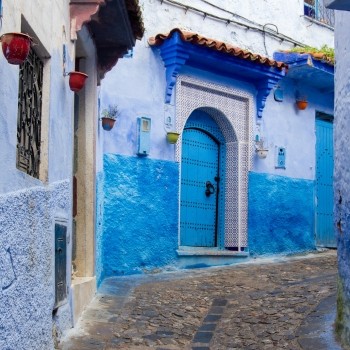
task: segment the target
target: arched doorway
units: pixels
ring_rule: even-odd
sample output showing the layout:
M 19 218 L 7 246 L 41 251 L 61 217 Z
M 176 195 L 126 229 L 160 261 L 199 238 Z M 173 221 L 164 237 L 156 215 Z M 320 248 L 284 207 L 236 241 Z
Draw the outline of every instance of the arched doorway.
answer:
M 186 127 L 198 127 L 205 130 L 220 142 L 219 170 L 220 174 L 218 207 L 216 224 L 217 230 L 216 237 L 217 241 L 216 248 L 221 249 L 225 248 L 236 251 L 244 251 L 247 247 L 248 179 L 248 172 L 250 168 L 254 147 L 251 141 L 253 137 L 252 127 L 253 113 L 253 97 L 246 92 L 217 84 L 203 81 L 193 77 L 179 75 L 177 80 L 176 95 L 176 129 L 181 134 L 180 139 L 176 146 L 176 160 L 182 164 L 183 144 L 182 140 Z M 203 111 L 207 116 L 207 120 L 211 121 L 205 129 L 202 121 L 199 125 L 200 120 L 196 119 L 195 115 L 201 112 L 204 119 Z M 184 243 L 181 232 L 183 224 L 181 220 L 181 197 L 179 204 L 180 211 L 179 222 L 179 247 Z
M 222 247 L 223 237 L 222 227 L 223 229 L 222 216 L 220 213 L 224 207 L 224 188 L 221 192 L 221 183 L 224 183 L 225 153 L 225 140 L 217 124 L 208 113 L 200 109 L 196 109 L 189 117 L 184 128 L 182 136 L 181 177 L 180 208 L 180 246 L 207 247 Z

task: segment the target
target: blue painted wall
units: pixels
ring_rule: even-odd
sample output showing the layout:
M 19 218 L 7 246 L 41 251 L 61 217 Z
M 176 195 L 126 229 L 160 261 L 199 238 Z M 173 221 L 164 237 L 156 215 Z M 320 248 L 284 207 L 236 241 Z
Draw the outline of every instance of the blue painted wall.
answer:
M 252 255 L 272 254 L 281 253 L 293 253 L 301 251 L 306 251 L 315 249 L 314 229 L 314 215 L 313 196 L 314 182 L 310 180 L 297 179 L 279 176 L 251 172 L 249 175 L 249 201 L 248 228 L 249 250 Z
M 95 260 L 96 268 L 96 275 L 97 283 L 100 284 L 104 277 L 103 272 L 103 220 L 104 206 L 103 204 L 104 200 L 104 196 L 103 192 L 104 188 L 104 176 L 103 172 L 98 172 L 96 175 L 96 218 L 95 225 L 96 225 L 95 229 L 96 237 L 96 262 Z
M 110 154 L 104 154 L 104 185 L 103 238 L 101 259 L 103 267 L 99 272 L 102 277 L 125 274 L 139 273 L 170 264 L 176 259 L 176 252 L 178 240 L 178 184 L 179 168 L 177 163 L 159 160 Z

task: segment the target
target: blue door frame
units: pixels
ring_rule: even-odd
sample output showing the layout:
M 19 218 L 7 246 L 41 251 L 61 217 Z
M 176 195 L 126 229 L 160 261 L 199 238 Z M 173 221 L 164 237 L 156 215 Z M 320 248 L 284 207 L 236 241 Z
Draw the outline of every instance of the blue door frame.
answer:
M 336 247 L 336 241 L 333 220 L 333 167 L 334 163 L 333 154 L 333 128 L 332 117 L 317 112 L 316 125 L 316 168 L 315 191 L 316 200 L 315 201 L 315 217 L 316 245 L 324 247 Z

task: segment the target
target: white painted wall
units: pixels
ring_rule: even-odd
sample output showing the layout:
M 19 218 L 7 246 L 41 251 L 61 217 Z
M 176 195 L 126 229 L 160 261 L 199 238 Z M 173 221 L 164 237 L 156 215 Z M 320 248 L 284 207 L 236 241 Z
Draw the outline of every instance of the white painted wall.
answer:
M 136 154 L 136 118 L 145 115 L 152 118 L 151 145 L 150 158 L 174 160 L 174 146 L 167 144 L 165 139 L 164 120 L 165 73 L 164 66 L 157 49 L 150 48 L 147 42 L 148 38 L 159 33 L 166 33 L 176 27 L 198 33 L 210 38 L 226 42 L 272 58 L 273 52 L 294 47 L 293 43 L 266 35 L 261 32 L 211 18 L 208 14 L 204 19 L 203 12 L 236 21 L 253 27 L 260 28 L 268 23 L 276 25 L 279 33 L 292 38 L 298 42 L 317 47 L 324 45 L 333 46 L 333 30 L 315 22 L 303 16 L 303 1 L 299 0 L 288 1 L 276 0 L 255 1 L 249 0 L 243 2 L 238 0 L 208 1 L 224 9 L 220 10 L 200 0 L 178 0 L 182 4 L 200 9 L 203 13 L 194 12 L 190 8 L 186 13 L 185 9 L 159 0 L 141 0 L 146 31 L 142 41 L 136 44 L 133 57 L 121 59 L 113 70 L 109 72 L 102 83 L 101 94 L 101 110 L 111 104 L 119 104 L 121 115 L 111 132 L 100 130 L 100 140 L 103 144 L 103 153 L 115 153 L 132 156 Z M 285 100 L 281 103 L 275 102 L 271 93 L 267 101 L 261 126 L 262 134 L 268 140 L 270 151 L 266 160 L 254 159 L 252 171 L 262 172 L 298 178 L 313 179 L 315 166 L 315 110 L 332 114 L 332 108 L 328 108 L 332 101 L 332 95 L 320 95 L 317 91 L 309 90 L 309 107 L 305 112 L 297 111 L 295 107 L 295 96 L 296 84 L 288 78 L 281 83 L 284 87 Z M 275 169 L 274 146 L 287 146 L 287 170 Z M 226 83 L 223 78 L 213 76 L 213 81 Z M 247 87 L 248 92 L 257 93 Z M 269 25 L 270 30 L 276 28 Z M 237 14 L 233 16 L 230 12 Z
M 334 140 L 335 155 L 334 164 L 334 222 L 336 227 L 338 255 L 338 268 L 339 272 L 338 285 L 338 298 L 336 326 L 338 335 L 344 345 L 350 345 L 350 340 L 349 336 L 350 332 L 350 283 L 349 264 L 350 260 L 349 241 L 350 229 L 349 231 L 350 217 L 350 211 L 349 207 L 350 195 L 349 183 L 350 179 L 349 164 L 350 160 L 349 149 L 349 134 L 350 130 L 349 126 L 350 78 L 350 39 L 349 35 L 350 11 L 337 11 L 336 14 L 336 26 L 335 30 L 336 36 L 335 44 L 336 48 L 336 57 L 337 63 L 335 81 L 336 88 L 335 95 L 335 107 Z M 343 5 L 349 10 L 349 3 Z
M 54 304 L 54 268 L 55 264 L 54 237 L 54 218 L 65 219 L 68 225 L 67 268 L 67 285 L 70 286 L 71 262 L 71 230 L 72 190 L 71 186 L 73 139 L 72 127 L 73 117 L 73 92 L 69 89 L 68 77 L 63 77 L 63 44 L 67 44 L 68 54 L 67 70 L 71 70 L 75 53 L 74 43 L 70 41 L 69 0 L 55 0 L 51 1 L 35 0 L 2 0 L 3 16 L 0 35 L 9 32 L 27 32 L 38 39 L 40 45 L 35 48 L 41 53 L 45 63 L 44 72 L 42 130 L 42 147 L 40 179 L 35 179 L 16 168 L 18 82 L 19 72 L 18 66 L 9 65 L 4 57 L 0 52 L 0 163 L 2 167 L 0 174 L 0 327 L 0 349 L 53 350 L 53 334 L 60 335 L 63 330 L 71 326 L 71 312 L 68 293 L 66 302 L 58 311 L 53 322 L 52 311 Z

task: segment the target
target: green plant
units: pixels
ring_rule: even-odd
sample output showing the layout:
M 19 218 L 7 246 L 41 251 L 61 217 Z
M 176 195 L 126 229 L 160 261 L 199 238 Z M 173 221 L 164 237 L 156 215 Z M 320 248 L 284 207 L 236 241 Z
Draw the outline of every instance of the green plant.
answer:
M 119 115 L 120 115 L 120 111 L 119 110 L 118 105 L 114 104 L 115 105 L 109 105 L 108 108 L 102 110 L 101 115 L 102 113 L 102 118 L 108 118 L 116 120 Z
M 323 54 L 323 59 L 324 59 L 333 63 L 335 62 L 335 57 L 334 48 L 328 47 L 327 45 L 323 45 L 320 49 L 314 47 L 308 46 L 302 47 L 298 46 L 290 50 L 290 52 L 302 53 L 319 54 Z

